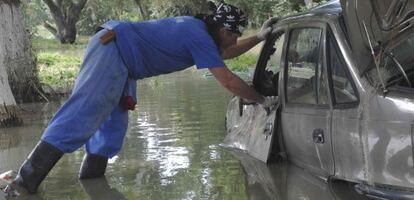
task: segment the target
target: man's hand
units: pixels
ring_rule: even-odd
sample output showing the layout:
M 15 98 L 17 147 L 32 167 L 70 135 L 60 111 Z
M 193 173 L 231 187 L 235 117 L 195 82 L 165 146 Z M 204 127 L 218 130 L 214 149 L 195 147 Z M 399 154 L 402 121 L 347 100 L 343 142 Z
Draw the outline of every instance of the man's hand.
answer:
M 279 100 L 278 96 L 265 96 L 263 102 L 258 103 L 265 109 L 268 109 L 276 105 L 276 103 L 277 105 Z
M 272 30 L 272 25 L 276 23 L 278 20 L 278 18 L 274 18 L 276 17 L 272 18 L 271 18 L 265 21 L 262 26 L 261 31 L 256 34 L 258 35 L 256 35 L 258 39 L 262 41 L 266 39 Z

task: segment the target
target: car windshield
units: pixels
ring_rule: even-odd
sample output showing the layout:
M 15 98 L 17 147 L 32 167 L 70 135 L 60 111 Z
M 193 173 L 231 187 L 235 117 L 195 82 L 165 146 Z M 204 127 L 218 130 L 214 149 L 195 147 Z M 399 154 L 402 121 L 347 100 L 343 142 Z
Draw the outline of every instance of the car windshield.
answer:
M 381 79 L 382 79 L 386 87 L 398 85 L 399 86 L 410 87 L 414 87 L 414 58 L 413 54 L 414 50 L 414 32 L 408 36 L 406 40 L 397 45 L 389 51 L 385 51 L 382 55 L 382 58 L 378 69 L 372 67 L 368 74 L 374 85 L 379 86 L 381 83 Z

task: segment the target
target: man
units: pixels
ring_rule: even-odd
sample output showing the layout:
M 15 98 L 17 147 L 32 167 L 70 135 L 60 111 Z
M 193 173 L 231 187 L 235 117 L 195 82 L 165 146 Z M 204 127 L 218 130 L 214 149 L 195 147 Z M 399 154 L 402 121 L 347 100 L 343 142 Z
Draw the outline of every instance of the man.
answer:
M 206 15 L 195 17 L 187 16 L 132 23 L 130 22 L 110 21 L 100 27 L 103 28 L 93 36 L 87 48 L 85 57 L 78 77 L 71 95 L 50 122 L 41 139 L 28 158 L 22 165 L 16 178 L 9 188 L 23 188 L 30 193 L 35 193 L 39 185 L 64 153 L 70 153 L 80 148 L 85 144 L 87 153 L 84 158 L 80 171 L 80 179 L 93 178 L 104 176 L 108 158 L 112 157 L 120 151 L 127 128 L 128 118 L 127 109 L 133 109 L 135 105 L 136 80 L 148 77 L 179 71 L 194 65 L 199 69 L 208 68 L 221 85 L 237 96 L 260 103 L 263 107 L 268 107 L 275 103 L 273 99 L 263 97 L 257 93 L 225 66 L 223 59 L 232 58 L 245 52 L 266 38 L 271 31 L 272 19 L 265 22 L 261 30 L 257 35 L 238 41 L 247 23 L 247 19 L 241 10 L 229 4 L 221 4 L 212 15 Z

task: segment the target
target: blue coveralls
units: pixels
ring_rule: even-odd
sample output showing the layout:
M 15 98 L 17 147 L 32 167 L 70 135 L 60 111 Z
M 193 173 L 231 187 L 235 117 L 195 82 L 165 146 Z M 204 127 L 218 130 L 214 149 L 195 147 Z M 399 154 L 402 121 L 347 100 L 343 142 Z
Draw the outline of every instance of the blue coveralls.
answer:
M 93 36 L 89 42 L 80 72 L 71 95 L 51 120 L 42 137 L 44 141 L 67 153 L 73 152 L 85 144 L 87 153 L 108 157 L 112 157 L 120 151 L 127 128 L 128 122 L 128 113 L 120 103 L 121 97 L 126 93 L 136 98 L 136 80 L 148 77 L 179 71 L 196 64 L 198 69 L 204 68 L 221 67 L 225 66 L 217 48 L 212 39 L 208 34 L 205 24 L 200 20 L 187 16 L 134 23 L 117 21 L 110 21 L 103 25 L 103 29 Z M 105 45 L 99 42 L 100 37 L 109 30 L 113 30 L 116 34 L 116 40 Z

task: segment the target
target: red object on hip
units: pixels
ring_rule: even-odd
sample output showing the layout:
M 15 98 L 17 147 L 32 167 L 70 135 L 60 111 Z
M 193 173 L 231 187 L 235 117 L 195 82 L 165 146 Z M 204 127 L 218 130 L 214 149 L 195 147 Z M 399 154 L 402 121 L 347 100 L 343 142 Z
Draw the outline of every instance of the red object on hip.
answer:
M 124 96 L 123 99 L 122 104 L 124 109 L 127 110 L 135 110 L 136 102 L 133 98 L 132 96 Z

